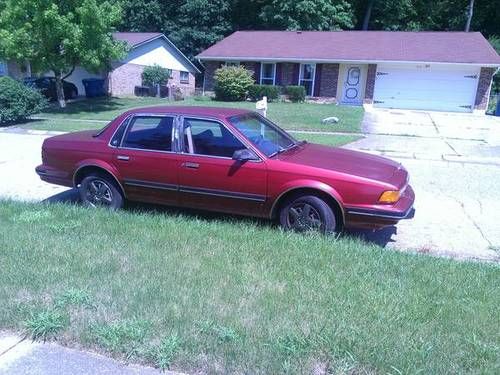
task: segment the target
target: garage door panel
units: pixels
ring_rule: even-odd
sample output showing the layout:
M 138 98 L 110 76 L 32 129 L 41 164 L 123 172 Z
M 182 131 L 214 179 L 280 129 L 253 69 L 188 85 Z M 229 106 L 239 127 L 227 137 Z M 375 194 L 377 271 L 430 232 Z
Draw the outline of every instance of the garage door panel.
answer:
M 380 107 L 456 111 L 472 111 L 479 74 L 479 68 L 471 67 L 464 68 L 451 65 L 420 65 L 410 64 L 400 65 L 382 64 L 377 69 L 374 98 L 375 105 Z

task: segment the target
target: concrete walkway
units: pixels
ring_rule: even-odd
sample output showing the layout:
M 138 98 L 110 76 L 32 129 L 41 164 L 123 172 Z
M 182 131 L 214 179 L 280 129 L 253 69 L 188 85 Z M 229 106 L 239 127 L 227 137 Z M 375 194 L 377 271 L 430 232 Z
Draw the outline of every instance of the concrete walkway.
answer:
M 0 375 L 93 375 L 97 374 L 104 375 L 135 375 L 139 374 L 150 375 L 156 375 L 165 374 L 155 368 L 133 365 L 127 365 L 106 357 L 93 353 L 66 348 L 54 343 L 41 343 L 24 340 L 18 336 L 6 333 L 0 333 Z M 166 374 L 175 375 L 181 374 L 167 371 Z

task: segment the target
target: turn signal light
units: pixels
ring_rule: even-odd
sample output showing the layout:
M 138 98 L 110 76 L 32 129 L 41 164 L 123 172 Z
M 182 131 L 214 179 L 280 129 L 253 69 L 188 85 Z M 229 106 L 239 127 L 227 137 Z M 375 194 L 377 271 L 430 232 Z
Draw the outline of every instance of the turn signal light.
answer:
M 395 203 L 399 200 L 400 196 L 400 191 L 386 191 L 382 193 L 379 199 L 379 202 L 382 203 Z

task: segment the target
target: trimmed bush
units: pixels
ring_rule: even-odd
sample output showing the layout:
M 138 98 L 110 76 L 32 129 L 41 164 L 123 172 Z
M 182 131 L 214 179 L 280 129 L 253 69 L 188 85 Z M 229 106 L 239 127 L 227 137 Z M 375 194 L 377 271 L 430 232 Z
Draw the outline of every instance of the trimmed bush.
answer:
M 264 85 L 251 85 L 248 90 L 248 98 L 254 101 L 260 100 L 265 96 L 267 96 L 268 101 L 272 101 L 278 99 L 280 93 L 280 89 L 278 86 Z
M 145 67 L 142 73 L 142 77 L 143 85 L 148 86 L 153 86 L 166 84 L 171 75 L 171 71 L 168 69 L 155 64 L 156 65 Z
M 214 84 L 215 99 L 223 101 L 240 101 L 245 100 L 249 88 L 254 82 L 252 77 L 253 73 L 241 66 L 232 66 L 230 67 L 223 67 L 216 70 L 214 74 L 215 86 Z
M 48 103 L 46 98 L 37 90 L 29 87 L 9 77 L 0 77 L 0 125 L 2 125 L 19 122 L 26 119 L 32 115 L 38 113 L 47 107 Z
M 290 86 L 286 86 L 286 87 L 285 91 L 288 96 L 290 101 L 295 102 L 302 102 L 305 100 L 306 94 L 305 87 L 303 86 L 296 86 L 292 85 Z

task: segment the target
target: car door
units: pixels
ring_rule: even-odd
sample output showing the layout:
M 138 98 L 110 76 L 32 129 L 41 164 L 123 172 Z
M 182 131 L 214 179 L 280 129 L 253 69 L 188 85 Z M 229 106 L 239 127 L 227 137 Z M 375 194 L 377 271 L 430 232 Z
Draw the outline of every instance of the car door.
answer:
M 111 141 L 111 145 L 116 147 L 114 153 L 114 163 L 121 176 L 127 198 L 131 200 L 171 205 L 176 205 L 178 201 L 178 176 L 177 172 L 178 162 L 178 155 L 175 151 L 172 140 L 175 118 L 174 116 L 143 115 L 133 115 L 123 127 L 118 129 Z
M 232 159 L 234 151 L 247 148 L 222 122 L 216 120 L 193 117 L 187 117 L 182 120 L 180 143 L 183 151 L 180 155 L 179 164 L 179 181 L 180 203 L 184 206 L 247 215 L 261 216 L 267 193 L 267 171 L 265 163 L 257 157 L 256 160 L 238 161 Z

